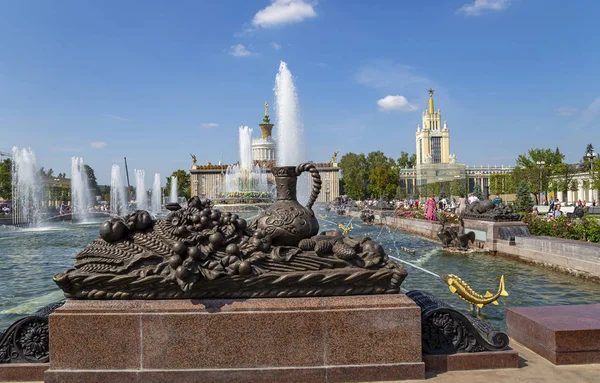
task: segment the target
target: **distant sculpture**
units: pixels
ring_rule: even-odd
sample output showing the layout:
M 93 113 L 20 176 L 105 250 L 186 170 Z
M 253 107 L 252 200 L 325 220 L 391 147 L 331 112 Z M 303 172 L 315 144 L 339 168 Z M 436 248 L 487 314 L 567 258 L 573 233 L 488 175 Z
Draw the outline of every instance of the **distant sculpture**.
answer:
M 265 112 L 265 116 L 268 116 L 268 106 L 269 106 L 268 102 L 265 102 L 264 104 Z
M 471 245 L 475 240 L 475 233 L 471 231 L 465 234 L 464 223 L 462 216 L 459 220 L 459 227 L 454 226 L 450 227 L 446 227 L 447 219 L 442 214 L 438 214 L 438 220 L 441 224 L 441 226 L 437 233 L 438 237 L 442 243 L 443 248 L 455 248 L 461 250 L 468 250 L 470 241 Z
M 429 95 L 432 97 L 434 93 L 434 89 L 433 88 L 429 88 L 428 91 Z
M 193 162 L 193 165 L 196 165 L 197 163 L 197 159 L 196 155 L 194 155 L 190 154 L 191 157 Z
M 488 221 L 521 221 L 522 215 L 514 212 L 510 206 L 503 204 L 496 205 L 489 199 L 487 200 L 473 202 L 468 205 L 463 215 L 464 218 Z
M 332 156 L 332 160 L 334 163 L 337 162 L 337 156 L 339 152 L 340 151 L 335 151 L 337 152 L 334 152 Z
M 54 280 L 69 299 L 166 299 L 189 298 L 237 298 L 347 295 L 398 293 L 407 273 L 402 266 L 390 261 L 382 246 L 367 237 L 355 238 L 344 236 L 338 231 L 318 235 L 318 223 L 311 208 L 319 193 L 321 180 L 314 164 L 306 163 L 296 166 L 274 168 L 279 200 L 250 225 L 236 214 L 215 210 L 211 201 L 194 197 L 189 200 L 186 209 L 175 203 L 169 203 L 166 208 L 172 212 L 163 220 L 154 220 L 148 212 L 139 210 L 125 217 L 112 218 L 101 225 L 100 236 L 77 255 L 74 268 L 55 276 Z M 310 172 L 313 179 L 313 190 L 306 208 L 296 202 L 296 177 L 303 172 Z

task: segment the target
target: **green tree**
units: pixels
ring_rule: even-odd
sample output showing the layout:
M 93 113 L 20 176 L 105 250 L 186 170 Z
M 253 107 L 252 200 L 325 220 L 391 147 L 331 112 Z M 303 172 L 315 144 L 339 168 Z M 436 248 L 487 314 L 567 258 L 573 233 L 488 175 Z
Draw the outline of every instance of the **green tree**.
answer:
M 47 174 L 44 168 L 45 167 L 41 167 L 39 170 L 40 175 L 45 177 L 46 175 L 47 177 Z
M 594 147 L 590 142 L 586 147 L 584 155 L 580 161 L 579 164 L 579 170 L 583 172 L 590 172 L 592 167 L 591 165 L 592 165 L 594 157 L 593 158 L 594 151 Z
M 0 197 L 4 198 L 4 199 L 8 200 L 12 199 L 12 159 L 8 158 L 0 162 Z
M 378 166 L 371 170 L 369 177 L 370 184 L 369 186 L 371 194 L 377 197 L 381 197 L 394 198 L 398 190 L 399 182 L 399 174 L 391 164 L 387 163 Z
M 512 174 L 492 174 L 489 178 L 489 186 L 491 194 L 510 194 L 515 193 L 517 184 L 515 176 Z
M 514 173 L 517 179 L 524 180 L 528 183 L 529 190 L 534 194 L 537 201 L 540 192 L 548 190 L 552 177 L 558 165 L 562 164 L 565 156 L 560 151 L 558 147 L 554 150 L 550 149 L 530 149 L 526 154 L 522 154 L 517 157 Z
M 466 184 L 464 179 L 456 179 L 452 181 L 451 180 L 450 190 L 452 195 L 457 196 L 466 193 L 465 186 L 466 188 Z
M 481 200 L 484 198 L 483 193 L 480 186 L 476 183 L 473 188 L 472 193 L 473 193 Z
M 578 172 L 578 166 L 573 164 L 558 164 L 554 166 L 554 172 L 551 188 L 555 190 L 563 192 L 565 196 L 574 177 Z
M 397 161 L 397 163 L 398 167 L 402 169 L 405 168 L 413 168 L 416 164 L 416 154 L 409 155 L 407 152 L 401 151 L 401 154 Z
M 517 189 L 516 194 L 516 198 L 515 207 L 518 212 L 529 212 L 532 210 L 533 204 L 528 186 L 528 184 L 525 180 L 521 180 Z
M 369 171 L 368 173 L 366 158 L 364 154 L 346 153 L 341 159 L 339 165 L 341 169 L 344 193 L 355 199 L 362 200 L 367 198 L 367 190 L 369 182 Z
M 89 189 L 93 197 L 94 196 L 101 194 L 100 193 L 97 181 L 93 167 L 92 169 L 88 164 L 84 164 L 84 168 L 87 176 L 88 181 Z
M 59 173 L 57 177 L 58 178 L 64 178 L 62 179 L 66 178 L 66 173 Z
M 177 177 L 177 184 L 178 196 L 183 197 L 189 199 L 191 195 L 191 178 L 189 173 L 184 170 L 180 169 L 175 171 L 168 177 L 167 176 L 166 189 L 168 191 L 170 191 L 171 185 L 171 177 Z
M 110 199 L 110 186 L 108 185 L 99 185 L 98 188 L 101 198 L 101 200 L 105 201 L 109 201 Z
M 54 172 L 52 168 L 51 168 L 46 172 L 46 176 L 48 177 L 52 177 L 54 176 Z

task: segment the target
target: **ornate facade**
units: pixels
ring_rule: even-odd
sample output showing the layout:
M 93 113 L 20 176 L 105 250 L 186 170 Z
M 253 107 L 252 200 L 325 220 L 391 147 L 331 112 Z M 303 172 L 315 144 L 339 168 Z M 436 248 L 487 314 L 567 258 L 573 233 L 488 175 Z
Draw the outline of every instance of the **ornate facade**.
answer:
M 506 174 L 512 172 L 513 168 L 504 166 L 472 167 L 456 162 L 456 156 L 450 153 L 450 131 L 445 120 L 442 125 L 441 110 L 434 110 L 433 89 L 429 89 L 428 109 L 422 113 L 422 126 L 417 124 L 416 139 L 416 166 L 408 169 L 400 169 L 400 186 L 404 195 L 419 196 L 427 185 L 452 182 L 464 184 L 464 189 L 470 192 L 477 185 L 485 192 L 489 186 L 489 177 L 494 174 Z

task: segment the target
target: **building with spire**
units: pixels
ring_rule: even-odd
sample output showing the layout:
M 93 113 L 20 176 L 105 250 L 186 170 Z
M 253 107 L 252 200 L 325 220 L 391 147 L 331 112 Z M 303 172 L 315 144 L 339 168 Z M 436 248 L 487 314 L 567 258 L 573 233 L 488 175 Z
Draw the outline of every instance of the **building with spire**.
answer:
M 218 200 L 221 196 L 224 190 L 225 178 L 225 174 L 229 165 L 219 163 L 216 165 L 208 161 L 206 165 L 200 165 L 193 162 L 190 172 L 191 184 L 191 196 L 198 196 L 214 200 Z M 252 155 L 254 163 L 266 168 L 268 182 L 273 184 L 274 180 L 270 169 L 276 166 L 277 145 L 275 138 L 272 136 L 274 124 L 271 123 L 268 111 L 268 103 L 264 102 L 264 116 L 259 126 L 261 130 L 261 136 L 252 138 Z M 337 153 L 335 153 L 329 161 L 315 164 L 319 171 L 322 182 L 322 187 L 317 202 L 329 202 L 335 200 L 340 194 L 340 180 L 339 173 L 340 169 L 337 162 Z M 307 181 L 312 183 L 312 179 L 308 176 Z
M 489 186 L 489 179 L 491 174 L 507 174 L 514 168 L 501 166 L 471 167 L 457 162 L 455 155 L 450 153 L 450 131 L 445 120 L 442 125 L 441 110 L 434 109 L 434 89 L 428 89 L 429 96 L 427 109 L 422 114 L 422 124 L 417 125 L 415 136 L 416 163 L 414 167 L 409 169 L 400 169 L 400 186 L 404 195 L 415 196 L 421 196 L 443 192 L 445 195 L 458 194 L 453 192 L 460 189 L 470 193 L 477 184 L 484 193 Z M 447 190 L 441 190 L 444 186 Z
M 268 112 L 268 108 L 269 104 L 265 101 L 264 105 L 265 109 L 265 113 L 261 124 L 259 124 L 261 131 L 261 137 L 252 138 L 252 154 L 254 160 L 263 163 L 276 160 L 276 144 L 274 139 L 272 136 L 272 131 L 274 124 L 271 123 Z

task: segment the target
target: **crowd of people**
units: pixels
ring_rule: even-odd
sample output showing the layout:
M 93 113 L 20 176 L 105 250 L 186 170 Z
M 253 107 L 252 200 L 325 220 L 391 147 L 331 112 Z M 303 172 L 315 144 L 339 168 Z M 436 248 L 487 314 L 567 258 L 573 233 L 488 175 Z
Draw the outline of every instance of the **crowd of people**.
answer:
M 555 199 L 550 199 L 547 203 L 544 199 L 542 204 L 549 206 L 548 212 L 544 215 L 548 218 L 555 219 L 561 217 L 564 213 L 561 209 L 561 203 L 559 199 L 553 200 Z M 586 200 L 579 200 L 574 204 L 575 208 L 583 209 L 586 207 L 594 206 L 593 207 L 597 206 L 596 200 L 594 200 L 590 203 L 586 202 Z M 534 206 L 532 213 L 535 216 L 541 216 L 541 215 L 537 206 Z

